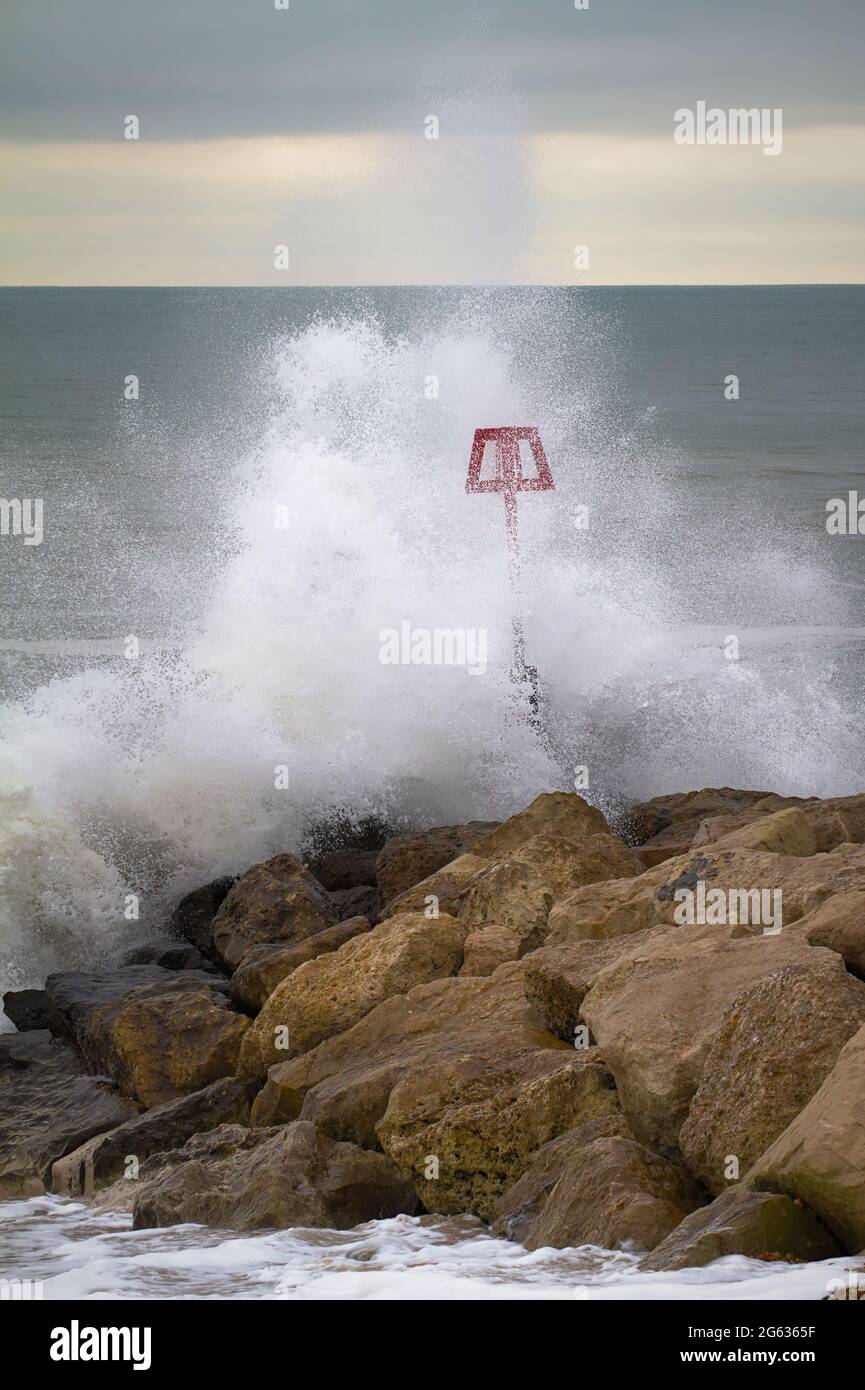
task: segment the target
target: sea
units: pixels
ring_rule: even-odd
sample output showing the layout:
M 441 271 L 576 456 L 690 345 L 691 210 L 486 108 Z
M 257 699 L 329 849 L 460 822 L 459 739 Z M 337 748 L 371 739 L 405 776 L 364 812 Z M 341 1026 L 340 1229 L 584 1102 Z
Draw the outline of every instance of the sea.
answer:
M 40 986 L 49 971 L 102 964 L 163 923 L 183 892 L 287 849 L 302 851 L 333 822 L 374 821 L 394 829 L 510 815 L 543 790 L 576 786 L 608 814 L 661 792 L 727 785 L 798 795 L 844 795 L 865 789 L 861 694 L 865 672 L 865 539 L 856 528 L 865 408 L 865 286 L 780 287 L 191 289 L 0 288 L 0 769 L 0 989 Z M 467 1218 L 384 1221 L 350 1232 L 292 1231 L 241 1236 L 192 1228 L 133 1233 L 128 1217 L 50 1196 L 0 1205 L 0 1276 L 46 1278 L 47 1297 L 168 1297 L 807 1298 L 820 1297 L 836 1265 L 790 1266 L 735 1259 L 673 1276 L 640 1274 L 632 1252 L 522 1251 Z M 538 428 L 554 487 L 518 493 L 519 580 L 509 551 L 502 494 L 465 490 L 475 429 L 516 425 Z M 485 668 L 382 660 L 387 635 L 409 631 L 484 634 Z M 514 676 L 516 618 L 535 699 Z

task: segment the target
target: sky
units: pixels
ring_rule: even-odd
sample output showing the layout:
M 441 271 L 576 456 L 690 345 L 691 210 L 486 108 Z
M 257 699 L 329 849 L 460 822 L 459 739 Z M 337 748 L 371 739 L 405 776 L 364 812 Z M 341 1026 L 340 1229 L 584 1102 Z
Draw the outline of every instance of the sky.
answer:
M 646 284 L 862 282 L 865 277 L 865 0 L 589 0 L 587 9 L 562 0 L 290 0 L 165 0 L 0 0 L 0 284 L 262 285 L 504 283 Z M 768 157 L 759 144 L 683 144 L 674 139 L 678 110 L 707 107 L 781 110 L 782 152 Z M 138 118 L 138 140 L 125 139 L 129 116 Z

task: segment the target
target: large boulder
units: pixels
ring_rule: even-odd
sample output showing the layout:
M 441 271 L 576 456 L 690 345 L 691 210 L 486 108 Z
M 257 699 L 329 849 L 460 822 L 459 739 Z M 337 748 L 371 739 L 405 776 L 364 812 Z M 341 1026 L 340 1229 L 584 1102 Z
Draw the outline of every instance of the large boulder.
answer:
M 148 1108 L 197 1090 L 222 1077 L 235 1072 L 242 1037 L 251 1022 L 231 1009 L 225 996 L 229 983 L 214 975 L 193 971 L 168 971 L 156 966 L 135 966 L 104 972 L 67 972 L 51 975 L 46 983 L 52 1014 L 52 1028 L 75 1043 L 92 1069 L 110 1075 L 123 1092 Z
M 233 1078 L 224 1078 L 203 1089 L 156 1107 L 88 1140 L 73 1151 L 54 1162 L 51 1172 L 51 1190 L 77 1197 L 87 1197 L 118 1179 L 129 1179 L 131 1195 L 135 1192 L 142 1162 L 152 1154 L 175 1149 L 196 1134 L 227 1124 L 249 1125 L 250 1101 L 247 1088 Z
M 141 1187 L 134 1205 L 134 1227 L 139 1229 L 191 1222 L 238 1230 L 302 1227 L 347 1229 L 364 1222 L 418 1211 L 417 1195 L 383 1154 L 365 1151 L 350 1143 L 336 1142 L 305 1121 L 274 1128 L 250 1130 L 227 1125 L 207 1136 L 197 1136 L 176 1152 L 160 1156 L 161 1170 Z
M 785 1195 L 757 1193 L 740 1184 L 730 1188 L 709 1205 L 692 1212 L 641 1262 L 641 1269 L 659 1271 L 701 1267 L 727 1255 L 741 1255 L 749 1258 L 798 1262 L 828 1259 L 841 1254 L 838 1244 L 805 1206 Z
M 18 991 L 9 991 L 3 995 L 3 1009 L 7 1017 L 19 1032 L 48 1029 L 49 1023 L 49 1006 L 47 994 L 44 990 L 26 989 Z
M 814 1096 L 744 1177 L 750 1186 L 760 1190 L 784 1193 L 804 1203 L 844 1245 L 849 1253 L 858 1253 L 865 1245 L 865 1033 L 865 1025 L 843 1046 L 836 1064 Z
M 524 998 L 522 961 L 503 965 L 491 976 L 442 979 L 389 998 L 348 1031 L 335 1036 L 301 1058 L 271 1068 L 266 1085 L 253 1105 L 253 1123 L 270 1124 L 299 1117 L 312 1119 L 334 1137 L 349 1139 L 368 1148 L 381 1144 L 417 1189 L 427 1209 L 451 1213 L 471 1210 L 488 1217 L 498 1196 L 516 1181 L 544 1143 L 596 1115 L 619 1109 L 611 1078 L 594 1053 L 577 1053 L 544 1031 Z
M 197 948 L 209 961 L 222 965 L 221 959 L 213 944 L 212 935 L 213 918 L 236 881 L 234 877 L 224 876 L 190 892 L 178 903 L 168 923 L 168 934 L 182 939 Z
M 214 946 L 224 963 L 232 970 L 238 966 L 250 946 L 263 943 L 289 945 L 296 944 L 334 924 L 338 918 L 337 908 L 324 888 L 295 856 L 285 853 L 250 868 L 230 890 L 215 916 L 211 927 Z
M 767 793 L 727 788 L 708 788 L 694 792 L 665 794 L 632 806 L 624 813 L 616 827 L 631 844 L 638 846 L 641 859 L 649 867 L 686 852 L 702 822 L 707 818 L 746 811 L 766 798 Z
M 600 972 L 582 1003 L 581 1020 L 587 1024 L 615 1078 L 623 1108 L 638 1139 L 675 1154 L 681 1127 L 702 1076 L 706 1057 L 721 1028 L 726 1010 L 745 988 L 788 965 L 810 961 L 819 951 L 788 931 L 776 935 L 736 936 L 737 927 L 684 928 L 647 937 L 645 947 L 629 952 Z
M 340 949 L 305 963 L 279 984 L 269 997 L 244 1042 L 240 1057 L 240 1075 L 263 1078 L 269 1066 L 304 1053 L 335 1034 L 344 1032 L 389 996 L 405 993 L 418 984 L 456 974 L 460 967 L 467 927 L 446 914 L 431 919 L 419 913 L 391 917 L 372 930 L 346 943 Z
M 511 928 L 520 938 L 525 949 L 531 950 L 541 945 L 547 934 L 547 923 L 551 908 L 562 895 L 582 885 L 641 873 L 642 866 L 635 855 L 623 842 L 606 833 L 586 835 L 577 842 L 559 833 L 545 832 L 533 836 L 511 851 L 508 858 L 495 861 L 472 878 L 461 894 L 458 913 L 461 920 L 473 926 L 491 923 Z
M 47 1030 L 0 1035 L 0 1198 L 26 1196 L 44 1193 L 53 1162 L 93 1136 L 121 1124 L 137 1113 L 135 1107 L 105 1078 L 85 1074 L 78 1056 L 71 1047 L 55 1042 Z
M 700 1203 L 696 1187 L 684 1171 L 630 1137 L 600 1138 L 570 1155 L 526 1242 L 528 1250 L 594 1245 L 609 1249 L 634 1246 L 651 1251 Z
M 374 923 L 378 921 L 382 910 L 381 895 L 376 887 L 368 885 L 332 892 L 331 897 L 336 909 L 339 921 L 343 921 L 362 916 Z
M 645 945 L 649 937 L 657 942 L 659 927 L 631 935 L 605 940 L 580 940 L 548 945 L 529 954 L 525 961 L 525 991 L 528 1002 L 535 1007 L 546 1028 L 556 1036 L 568 1042 L 574 1042 L 584 998 L 601 971 L 614 962 Z
M 231 995 L 240 1007 L 254 1014 L 259 1012 L 267 999 L 277 986 L 301 965 L 320 956 L 337 950 L 355 937 L 371 930 L 367 917 L 358 916 L 338 923 L 295 945 L 257 945 L 249 948 L 231 979 Z
M 375 864 L 375 876 L 384 904 L 390 905 L 405 892 L 446 864 L 468 851 L 478 840 L 497 826 L 498 822 L 473 821 L 465 824 L 431 828 L 427 830 L 398 835 L 388 840 L 378 853 Z
M 332 894 L 376 885 L 376 865 L 380 850 L 347 846 L 324 852 L 308 864 L 310 870 L 327 891 Z
M 600 1138 L 617 1137 L 633 1138 L 621 1109 L 614 1108 L 593 1119 L 585 1122 L 559 1136 L 540 1148 L 522 1176 L 498 1198 L 493 1207 L 490 1224 L 495 1235 L 526 1244 L 552 1191 L 574 1154 Z
M 489 925 L 469 933 L 464 943 L 463 962 L 459 973 L 463 975 L 486 976 L 491 975 L 501 965 L 521 957 L 523 944 L 517 934 L 509 928 L 493 925 Z
M 141 943 L 127 951 L 121 958 L 119 963 L 121 967 L 135 965 L 152 964 L 168 970 L 198 970 L 213 971 L 215 967 L 209 959 L 190 943 L 173 937 L 159 937 Z
M 702 1077 L 679 1136 L 679 1147 L 693 1173 L 716 1195 L 728 1186 L 727 1163 L 732 1155 L 738 1160 L 738 1174 L 744 1174 L 812 1098 L 835 1064 L 842 1047 L 865 1022 L 865 984 L 847 974 L 840 956 L 816 949 L 804 961 L 784 967 L 745 990 L 727 1009 L 707 1055 Z
M 838 953 L 850 971 L 861 978 L 865 978 L 865 887 L 838 893 L 829 898 L 796 924 L 810 944 L 825 947 Z

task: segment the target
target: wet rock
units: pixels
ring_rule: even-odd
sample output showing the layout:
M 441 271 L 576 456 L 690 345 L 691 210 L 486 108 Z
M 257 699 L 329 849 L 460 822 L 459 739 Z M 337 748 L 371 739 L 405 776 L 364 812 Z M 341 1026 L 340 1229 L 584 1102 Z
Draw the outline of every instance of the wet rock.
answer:
M 298 859 L 289 854 L 281 854 L 267 862 L 255 865 L 240 878 L 227 895 L 211 923 L 213 943 L 221 958 L 232 971 L 237 967 L 250 946 L 260 944 L 294 945 L 334 924 L 338 915 L 335 905 L 327 892 Z
M 460 969 L 467 928 L 446 914 L 430 920 L 422 914 L 404 914 L 384 920 L 378 927 L 348 942 L 336 951 L 306 962 L 275 988 L 267 1000 L 243 1045 L 240 1061 L 240 1075 L 263 1078 L 269 1066 L 310 1050 L 323 1040 L 348 1029 L 374 1007 L 392 994 L 404 994 L 416 984 L 454 974 Z
M 352 1144 L 332 1140 L 309 1123 L 299 1122 L 280 1127 L 233 1133 L 234 1127 L 225 1127 L 207 1136 L 197 1136 L 186 1147 L 167 1157 L 168 1165 L 141 1188 L 134 1206 L 134 1228 L 139 1229 L 191 1222 L 238 1230 L 302 1227 L 347 1229 L 365 1222 L 418 1211 L 417 1197 L 384 1154 L 365 1151 Z
M 598 1139 L 570 1155 L 526 1242 L 528 1249 L 561 1248 L 590 1244 L 610 1249 L 632 1246 L 651 1251 L 701 1202 L 695 1186 L 684 1171 L 632 1138 L 612 1137 Z
M 726 1009 L 718 1032 L 707 1055 L 702 1077 L 679 1136 L 679 1146 L 692 1172 L 716 1195 L 729 1186 L 727 1168 L 731 1155 L 738 1159 L 738 1174 L 744 1174 L 813 1097 L 835 1064 L 843 1046 L 865 1022 L 865 985 L 847 974 L 840 956 L 814 949 L 811 959 L 789 965 L 747 989 Z
M 141 944 L 127 952 L 120 960 L 121 967 L 133 965 L 152 964 L 167 970 L 177 971 L 190 969 L 210 971 L 214 969 L 210 961 L 194 946 L 190 943 L 168 937 L 162 937 Z
M 659 1271 L 701 1267 L 727 1255 L 742 1255 L 750 1258 L 795 1261 L 815 1261 L 835 1257 L 841 1253 L 837 1243 L 806 1207 L 784 1195 L 772 1195 L 752 1192 L 741 1184 L 730 1188 L 709 1205 L 691 1213 L 643 1260 L 641 1269 Z
M 49 1006 L 45 990 L 27 989 L 18 991 L 9 991 L 3 995 L 3 1008 L 6 1015 L 19 1032 L 42 1030 L 48 1028 Z
M 249 1125 L 250 1100 L 247 1088 L 233 1078 L 224 1078 L 200 1090 L 137 1115 L 105 1133 L 100 1133 L 53 1164 L 51 1175 L 51 1190 L 77 1197 L 89 1197 L 98 1190 L 119 1179 L 126 1178 L 131 1195 L 135 1193 L 141 1163 L 151 1155 L 179 1147 L 194 1135 L 228 1124 Z
M 674 827 L 677 834 L 681 836 L 682 853 L 687 849 L 701 822 L 706 818 L 744 811 L 768 797 L 766 792 L 726 788 L 706 788 L 699 791 L 661 795 L 646 802 L 635 804 L 626 811 L 615 828 L 633 845 L 639 846 L 641 854 L 651 846 L 652 842 Z
M 111 1076 L 123 1092 L 148 1108 L 197 1090 L 235 1071 L 241 1040 L 251 1021 L 232 1011 L 225 997 L 229 982 L 211 974 L 193 971 L 170 972 L 156 966 L 146 965 L 102 972 L 70 972 L 51 975 L 46 984 L 51 1007 L 52 1028 L 74 1042 L 92 1068 Z
M 234 877 L 224 876 L 187 894 L 176 907 L 168 924 L 168 934 L 183 939 L 198 949 L 208 960 L 221 966 L 222 961 L 213 944 L 211 930 L 213 918 L 236 881 Z
M 332 850 L 321 855 L 309 865 L 310 870 L 327 891 L 334 895 L 363 887 L 376 886 L 376 865 L 380 850 L 347 847 Z
M 498 822 L 473 821 L 464 824 L 440 827 L 396 836 L 387 841 L 377 856 L 375 877 L 384 903 L 389 905 L 403 893 L 437 870 L 466 852 L 481 838 L 497 826 Z
M 122 1123 L 136 1113 L 136 1108 L 119 1094 L 108 1078 L 87 1075 L 73 1048 L 54 1042 L 47 1030 L 0 1035 L 0 1195 L 4 1198 L 44 1193 L 53 1162 L 91 1137 Z
M 378 919 L 382 910 L 381 895 L 375 886 L 366 885 L 333 892 L 331 896 L 336 907 L 339 920 L 344 921 L 361 916 L 366 917 L 373 925 Z
M 865 1108 L 865 1025 L 844 1046 L 835 1065 L 818 1091 L 744 1178 L 748 1185 L 759 1190 L 785 1193 L 808 1207 L 852 1254 L 865 1248 L 865 1126 L 862 1119 Z
M 231 978 L 231 995 L 240 1006 L 254 1014 L 258 1013 L 277 986 L 305 962 L 336 950 L 355 937 L 370 931 L 370 924 L 367 918 L 359 916 L 338 923 L 295 945 L 288 946 L 270 945 L 251 946 L 246 952 L 239 967 Z

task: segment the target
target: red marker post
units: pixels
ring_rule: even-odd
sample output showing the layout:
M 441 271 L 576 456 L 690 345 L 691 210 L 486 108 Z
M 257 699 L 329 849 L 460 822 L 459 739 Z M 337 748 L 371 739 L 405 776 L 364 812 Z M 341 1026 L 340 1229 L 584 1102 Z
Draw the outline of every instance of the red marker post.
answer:
M 530 722 L 539 727 L 540 700 L 537 670 L 526 662 L 524 633 L 521 609 L 519 540 L 518 536 L 517 493 L 554 490 L 554 484 L 537 427 L 483 427 L 475 431 L 466 485 L 466 493 L 502 493 L 504 499 L 510 583 L 514 606 L 512 622 L 514 638 L 514 664 L 511 675 L 514 682 L 528 687 L 528 700 L 531 711 Z M 487 478 L 481 478 L 485 445 L 495 442 L 495 476 Z M 522 470 L 521 440 L 528 444 L 536 469 L 536 476 L 524 477 Z

